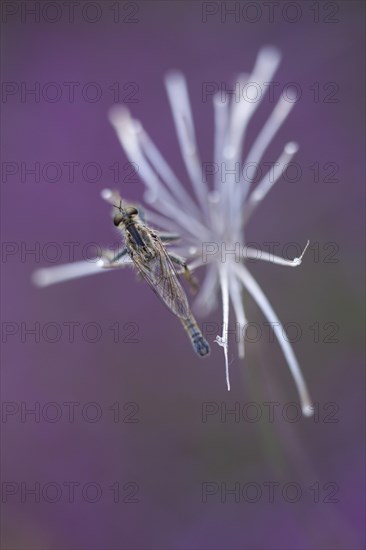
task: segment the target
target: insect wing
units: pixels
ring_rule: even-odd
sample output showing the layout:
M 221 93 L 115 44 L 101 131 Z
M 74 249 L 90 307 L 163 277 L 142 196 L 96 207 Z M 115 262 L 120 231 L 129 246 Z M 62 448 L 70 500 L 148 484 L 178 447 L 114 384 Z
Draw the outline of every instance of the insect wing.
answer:
M 164 247 L 157 238 L 154 242 L 155 257 L 147 261 L 143 260 L 138 255 L 134 254 L 132 258 L 139 272 L 144 279 L 163 302 L 174 314 L 181 318 L 188 318 L 190 314 L 190 310 L 185 292 L 182 287 L 179 281 L 174 267 Z

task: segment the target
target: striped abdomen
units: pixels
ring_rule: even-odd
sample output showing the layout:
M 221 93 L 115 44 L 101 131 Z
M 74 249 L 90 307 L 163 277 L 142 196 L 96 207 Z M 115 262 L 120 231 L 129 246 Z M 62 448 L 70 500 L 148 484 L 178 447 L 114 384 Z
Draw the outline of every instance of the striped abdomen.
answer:
M 208 343 L 202 334 L 192 314 L 189 318 L 185 319 L 182 318 L 180 319 L 185 329 L 188 334 L 191 341 L 194 349 L 197 354 L 203 357 L 210 353 L 210 348 Z

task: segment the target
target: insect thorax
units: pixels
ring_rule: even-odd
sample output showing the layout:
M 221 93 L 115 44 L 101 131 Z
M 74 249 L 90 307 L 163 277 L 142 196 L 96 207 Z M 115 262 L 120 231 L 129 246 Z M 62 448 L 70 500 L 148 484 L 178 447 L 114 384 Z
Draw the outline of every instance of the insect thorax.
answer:
M 149 229 L 139 223 L 135 223 L 125 228 L 125 235 L 126 245 L 130 255 L 132 252 L 135 256 L 138 255 L 142 259 L 146 260 L 150 260 L 156 256 L 156 252 L 154 248 L 152 235 Z

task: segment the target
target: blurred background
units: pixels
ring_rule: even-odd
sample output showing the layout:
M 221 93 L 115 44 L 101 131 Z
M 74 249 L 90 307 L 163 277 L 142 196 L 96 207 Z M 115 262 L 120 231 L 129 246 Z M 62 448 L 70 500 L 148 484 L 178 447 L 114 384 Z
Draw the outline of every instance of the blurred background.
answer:
M 246 2 L 52 2 L 5 2 L 2 7 L 2 340 L 2 547 L 8 549 L 346 549 L 364 549 L 364 383 L 363 360 L 364 189 L 363 170 L 364 130 L 364 3 L 352 0 L 345 2 L 250 3 Z M 295 141 L 301 146 L 294 160 L 303 168 L 298 182 L 280 180 L 254 215 L 247 230 L 247 241 L 259 243 L 288 242 L 313 243 L 300 268 L 294 270 L 259 262 L 249 266 L 283 323 L 298 323 L 302 335 L 293 345 L 317 408 L 313 419 L 297 417 L 297 393 L 278 343 L 270 341 L 261 312 L 246 295 L 247 317 L 264 330 L 259 342 L 248 342 L 245 360 L 239 360 L 234 343 L 230 350 L 232 391 L 226 392 L 222 349 L 212 343 L 219 329 L 207 334 L 213 352 L 205 362 L 195 356 L 180 325 L 130 269 L 105 273 L 42 289 L 33 287 L 30 276 L 35 269 L 69 261 L 71 246 L 76 260 L 93 251 L 91 243 L 107 245 L 117 241 L 108 206 L 100 197 L 102 187 L 115 187 L 131 200 L 142 201 L 144 187 L 137 177 L 129 179 L 127 161 L 106 115 L 117 100 L 126 105 L 143 124 L 178 176 L 188 185 L 162 78 L 169 69 L 181 69 L 187 77 L 202 160 L 212 161 L 213 113 L 211 101 L 202 102 L 202 83 L 215 82 L 230 88 L 238 73 L 252 70 L 259 49 L 267 43 L 277 47 L 284 55 L 276 76 L 275 99 L 289 82 L 296 83 L 303 95 L 267 151 L 264 161 L 276 161 L 286 141 Z M 250 145 L 274 107 L 265 99 L 250 124 L 246 146 Z M 202 322 L 222 323 L 220 309 Z

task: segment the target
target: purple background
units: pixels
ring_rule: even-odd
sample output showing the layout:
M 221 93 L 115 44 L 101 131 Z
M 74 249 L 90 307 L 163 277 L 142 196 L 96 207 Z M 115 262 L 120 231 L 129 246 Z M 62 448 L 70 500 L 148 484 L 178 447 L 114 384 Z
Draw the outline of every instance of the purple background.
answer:
M 252 218 L 246 237 L 253 242 L 319 242 L 321 249 L 329 241 L 339 245 L 338 263 L 316 262 L 312 251 L 296 271 L 263 263 L 250 266 L 283 322 L 297 321 L 303 328 L 303 337 L 294 346 L 314 400 L 320 404 L 319 422 L 307 418 L 291 424 L 277 412 L 273 425 L 264 417 L 260 422 L 220 422 L 219 414 L 201 422 L 202 402 L 223 402 L 229 407 L 250 401 L 263 402 L 279 401 L 278 411 L 298 397 L 277 343 L 248 344 L 245 363 L 238 360 L 235 345 L 231 346 L 232 393 L 226 393 L 222 350 L 212 343 L 211 359 L 201 362 L 193 353 L 183 331 L 145 285 L 138 284 L 133 271 L 118 271 L 39 290 L 29 280 L 35 268 L 50 264 L 17 254 L 3 260 L 2 321 L 28 324 L 71 321 L 100 323 L 104 334 L 94 345 L 83 340 L 78 329 L 73 343 L 68 343 L 66 330 L 58 343 L 36 342 L 30 335 L 23 344 L 18 333 L 2 345 L 2 401 L 20 404 L 80 402 L 75 423 L 68 423 L 65 407 L 60 422 L 34 421 L 30 416 L 22 423 L 19 413 L 3 420 L 2 481 L 21 484 L 75 481 L 81 484 L 70 504 L 65 489 L 59 503 L 22 501 L 19 492 L 2 505 L 2 545 L 8 549 L 255 549 L 363 549 L 364 479 L 364 382 L 362 366 L 363 320 L 363 161 L 364 129 L 363 2 L 338 2 L 337 23 L 325 22 L 332 10 L 320 1 L 320 22 L 315 22 L 309 2 L 295 3 L 303 9 L 300 21 L 288 23 L 279 11 L 271 24 L 264 6 L 259 22 L 236 21 L 230 16 L 223 24 L 218 13 L 203 23 L 201 2 L 138 2 L 137 23 L 114 22 L 109 2 L 100 2 L 103 18 L 94 24 L 84 21 L 80 5 L 71 24 L 64 10 L 60 22 L 21 22 L 19 12 L 3 24 L 2 81 L 21 83 L 97 82 L 102 88 L 102 100 L 88 104 L 77 91 L 74 103 L 68 102 L 65 86 L 60 102 L 35 101 L 31 96 L 23 103 L 19 93 L 2 100 L 2 162 L 28 163 L 98 162 L 104 171 L 99 182 L 83 181 L 79 167 L 75 183 L 69 183 L 66 170 L 58 183 L 29 178 L 22 184 L 19 174 L 2 181 L 2 241 L 28 244 L 66 241 L 107 244 L 116 240 L 108 207 L 99 196 L 101 188 L 114 185 L 109 165 L 127 162 L 106 115 L 114 100 L 109 85 L 133 82 L 139 84 L 138 101 L 127 106 L 144 125 L 179 176 L 187 182 L 162 79 L 168 69 L 179 68 L 187 75 L 202 159 L 212 161 L 213 106 L 201 101 L 201 85 L 206 81 L 231 82 L 239 72 L 251 70 L 261 45 L 274 44 L 284 56 L 275 78 L 279 83 L 298 82 L 304 94 L 266 153 L 266 160 L 275 161 L 286 141 L 296 140 L 301 148 L 295 159 L 305 170 L 299 183 L 279 182 Z M 218 494 L 202 504 L 201 485 L 204 481 L 233 484 L 280 482 L 274 503 L 269 503 L 266 491 L 257 503 L 221 501 Z M 122 485 L 130 480 L 139 484 L 138 503 L 114 503 L 110 485 L 117 481 Z M 339 343 L 314 343 L 309 326 L 315 323 L 337 322 Z M 314 163 L 338 162 L 338 183 L 315 182 L 309 167 Z M 112 403 L 136 402 L 138 423 L 113 422 Z M 309 86 L 331 82 L 338 84 L 337 103 L 315 102 Z M 139 324 L 139 343 L 114 343 L 110 326 L 119 321 L 122 337 L 127 337 L 126 322 Z M 274 106 L 265 101 L 251 123 L 247 144 L 251 142 Z M 88 402 L 98 402 L 104 412 L 99 422 L 91 423 L 80 417 L 80 408 Z M 103 491 L 100 501 L 92 504 L 81 497 L 81 486 L 88 482 L 99 483 Z M 299 502 L 289 504 L 280 494 L 287 482 L 297 482 L 303 491 Z M 140 201 L 143 184 L 119 183 L 123 195 Z M 323 502 L 328 481 L 338 484 L 337 503 Z M 247 300 L 248 319 L 263 324 L 263 317 L 251 300 Z M 334 424 L 326 421 L 329 401 L 339 407 Z M 309 488 L 317 480 L 322 488 L 319 504 Z M 219 311 L 205 321 L 222 322 Z

